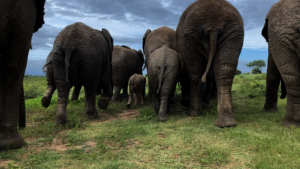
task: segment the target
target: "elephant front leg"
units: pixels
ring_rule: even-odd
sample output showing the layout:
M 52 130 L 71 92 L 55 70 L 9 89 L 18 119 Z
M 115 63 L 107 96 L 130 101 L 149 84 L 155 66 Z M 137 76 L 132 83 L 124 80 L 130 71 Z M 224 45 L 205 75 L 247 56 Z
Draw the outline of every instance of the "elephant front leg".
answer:
M 193 117 L 202 115 L 202 102 L 198 93 L 198 84 L 201 78 L 202 77 L 198 74 L 193 74 L 189 76 L 191 77 L 190 84 L 190 109 L 188 113 L 187 114 L 188 116 L 192 116 Z
M 268 112 L 277 112 L 277 105 L 278 97 L 277 95 L 281 77 L 279 72 L 278 69 L 275 64 L 272 56 L 270 52 L 269 52 L 267 69 L 267 73 L 266 88 L 266 95 L 265 104 L 263 108 L 263 111 Z
M 58 125 L 65 125 L 67 122 L 67 106 L 68 100 L 69 90 L 63 89 L 58 88 L 58 99 L 56 115 L 55 124 Z M 63 81 L 62 80 L 58 80 L 62 82 L 57 82 L 59 83 L 63 83 Z
M 80 86 L 74 86 L 73 93 L 72 94 L 71 101 L 78 100 L 81 88 L 82 88 L 81 84 Z
M 46 108 L 50 106 L 52 96 L 56 89 L 55 81 L 54 81 L 52 65 L 47 67 L 47 73 L 46 71 L 47 77 L 47 81 L 48 85 L 46 94 L 44 96 L 41 101 L 42 102 L 42 106 Z
M 113 96 L 112 100 L 113 104 L 117 103 L 119 98 L 120 98 L 120 93 L 121 87 L 120 86 L 116 86 L 115 91 L 113 95 Z
M 130 108 L 131 107 L 131 103 L 133 96 L 133 90 L 130 85 L 131 90 L 130 88 L 130 93 L 127 105 L 127 108 Z
M 139 106 L 140 100 L 141 98 L 141 94 L 138 90 L 137 93 L 135 95 L 135 106 Z
M 159 95 L 155 92 L 153 90 L 152 95 L 152 100 L 154 104 L 155 113 L 158 115 L 159 115 L 160 104 L 160 100 Z
M 126 81 L 125 85 L 124 83 L 123 89 L 121 101 L 124 99 L 127 99 L 129 95 L 128 94 L 128 81 Z

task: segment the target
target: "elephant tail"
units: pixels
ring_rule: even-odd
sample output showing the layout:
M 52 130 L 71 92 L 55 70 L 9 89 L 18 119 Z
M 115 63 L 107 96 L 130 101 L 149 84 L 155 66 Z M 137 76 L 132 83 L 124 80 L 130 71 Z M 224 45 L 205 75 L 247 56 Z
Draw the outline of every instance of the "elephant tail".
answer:
M 283 99 L 285 99 L 287 94 L 286 87 L 284 82 L 282 78 L 281 79 L 281 94 L 280 98 Z
M 157 93 L 159 93 L 160 89 L 161 89 L 161 85 L 163 78 L 164 71 L 165 67 L 165 54 L 163 54 L 162 60 L 160 64 L 160 73 L 158 79 L 159 81 Z
M 210 52 L 208 60 L 206 69 L 198 85 L 198 92 L 201 97 L 202 97 L 203 94 L 206 87 L 206 78 L 209 71 L 214 57 L 216 52 L 217 40 L 219 32 L 220 31 L 215 30 L 211 30 L 213 31 L 210 31 Z
M 43 66 L 43 72 L 46 72 L 45 67 L 52 63 L 52 60 L 48 62 Z
M 68 91 L 70 85 L 69 76 L 69 70 L 70 60 L 72 53 L 73 52 L 67 51 L 65 54 L 65 76 L 66 80 L 65 78 L 66 84 L 65 86 Z

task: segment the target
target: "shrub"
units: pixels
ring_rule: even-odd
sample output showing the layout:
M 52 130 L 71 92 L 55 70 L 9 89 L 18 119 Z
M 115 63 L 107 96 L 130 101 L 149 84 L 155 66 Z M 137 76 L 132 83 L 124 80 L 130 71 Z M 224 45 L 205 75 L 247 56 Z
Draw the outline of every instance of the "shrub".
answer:
M 38 98 L 36 97 L 42 96 L 42 93 L 38 86 L 33 85 L 28 88 L 24 88 L 24 98 L 27 99 Z
M 240 75 L 242 72 L 238 69 L 236 69 L 236 71 L 235 75 Z
M 253 69 L 252 72 L 254 74 L 261 74 L 263 72 L 258 68 L 257 67 Z
M 266 92 L 266 86 L 265 82 L 261 82 L 256 80 L 247 79 L 243 79 L 243 81 L 239 88 L 240 88 L 239 90 L 241 94 L 244 94 L 251 98 L 254 98 L 258 96 L 265 96 Z

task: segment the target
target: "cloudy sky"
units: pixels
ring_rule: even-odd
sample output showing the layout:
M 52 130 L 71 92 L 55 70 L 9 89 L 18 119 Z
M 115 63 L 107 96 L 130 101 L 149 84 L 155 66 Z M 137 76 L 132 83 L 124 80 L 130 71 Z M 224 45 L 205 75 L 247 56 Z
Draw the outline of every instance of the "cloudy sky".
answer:
M 194 0 L 70 0 L 66 1 L 58 0 L 47 0 L 45 6 L 45 23 L 39 31 L 33 35 L 32 41 L 33 47 L 29 54 L 29 58 L 27 68 L 25 74 L 38 75 L 43 75 L 42 68 L 45 63 L 46 58 L 52 47 L 57 34 L 67 26 L 76 22 L 82 22 L 91 27 L 97 29 L 106 28 L 111 34 L 114 40 L 114 45 L 126 45 L 137 50 L 142 48 L 142 39 L 144 34 L 147 29 L 156 29 L 163 26 L 167 26 L 176 30 L 181 14 Z M 265 17 L 272 5 L 280 0 L 227 0 L 236 7 L 243 17 L 245 32 L 244 44 L 242 52 L 240 56 L 238 68 L 243 72 L 248 72 L 251 70 L 244 65 L 249 61 L 261 59 L 267 61 L 268 52 L 267 51 L 267 44 L 265 40 L 261 35 L 261 31 L 264 24 Z M 262 69 L 265 73 L 266 68 Z

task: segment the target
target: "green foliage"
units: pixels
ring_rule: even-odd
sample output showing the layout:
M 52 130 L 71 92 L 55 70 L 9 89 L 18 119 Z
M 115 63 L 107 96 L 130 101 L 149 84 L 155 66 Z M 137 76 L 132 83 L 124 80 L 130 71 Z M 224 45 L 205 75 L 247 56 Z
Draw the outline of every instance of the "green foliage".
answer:
M 257 68 L 252 69 L 252 73 L 255 74 L 261 74 L 262 72 L 259 68 L 255 67 Z
M 262 67 L 265 67 L 265 61 L 263 60 L 255 60 L 246 64 L 247 67 L 255 67 L 260 69 L 260 71 Z
M 235 75 L 240 75 L 242 72 L 238 69 L 236 69 L 236 71 Z

